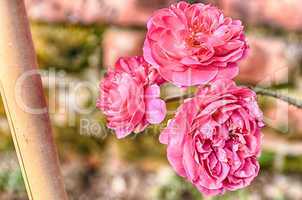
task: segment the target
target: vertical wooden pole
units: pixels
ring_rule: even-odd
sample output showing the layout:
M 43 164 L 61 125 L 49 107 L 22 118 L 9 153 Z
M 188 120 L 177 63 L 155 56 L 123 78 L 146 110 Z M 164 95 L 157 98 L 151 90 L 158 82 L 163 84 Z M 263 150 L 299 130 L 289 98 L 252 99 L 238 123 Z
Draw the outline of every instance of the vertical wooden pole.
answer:
M 67 198 L 63 183 L 63 180 L 60 171 L 56 149 L 53 141 L 52 132 L 40 76 L 37 72 L 37 63 L 24 4 L 23 0 L 0 0 L 0 71 L 1 95 L 5 103 L 5 107 L 18 157 L 29 198 L 33 200 L 66 200 Z

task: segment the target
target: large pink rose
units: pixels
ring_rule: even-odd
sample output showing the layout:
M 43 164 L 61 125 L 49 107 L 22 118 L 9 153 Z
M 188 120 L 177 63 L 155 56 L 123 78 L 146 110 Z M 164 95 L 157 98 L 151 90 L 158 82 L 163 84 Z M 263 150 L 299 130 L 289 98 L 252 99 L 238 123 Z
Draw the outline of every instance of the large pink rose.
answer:
M 224 16 L 218 8 L 200 3 L 190 5 L 185 2 L 181 2 L 166 8 L 156 11 L 149 20 L 147 26 L 148 30 L 144 45 L 144 57 L 147 62 L 157 67 L 163 78 L 179 86 L 187 86 L 204 84 L 214 79 L 223 78 L 233 79 L 239 72 L 237 62 L 244 57 L 248 48 L 243 31 L 243 27 L 241 21 L 232 19 Z
M 127 58 L 120 58 L 117 62 L 114 69 L 109 71 L 106 76 L 101 82 L 100 87 L 100 95 L 96 106 L 101 109 L 106 116 L 108 121 L 107 126 L 115 131 L 118 138 L 122 138 L 134 131 L 139 132 L 145 129 L 148 124 L 158 124 L 164 119 L 166 112 L 165 102 L 159 98 L 160 96 L 160 91 L 159 84 L 163 83 L 163 82 L 157 71 L 144 61 L 143 57 L 131 57 Z
M 201 87 L 195 97 L 187 100 L 178 110 L 175 117 L 169 122 L 167 128 L 161 133 L 160 138 L 161 143 L 167 144 L 167 156 L 170 163 L 179 175 L 185 177 L 191 182 L 205 195 L 212 195 L 221 194 L 226 190 L 235 190 L 249 185 L 259 172 L 259 165 L 257 161 L 257 157 L 260 152 L 261 134 L 260 130 L 263 126 L 262 113 L 259 109 L 256 100 L 256 94 L 248 88 L 236 86 L 233 81 L 224 79 L 214 81 L 211 85 Z

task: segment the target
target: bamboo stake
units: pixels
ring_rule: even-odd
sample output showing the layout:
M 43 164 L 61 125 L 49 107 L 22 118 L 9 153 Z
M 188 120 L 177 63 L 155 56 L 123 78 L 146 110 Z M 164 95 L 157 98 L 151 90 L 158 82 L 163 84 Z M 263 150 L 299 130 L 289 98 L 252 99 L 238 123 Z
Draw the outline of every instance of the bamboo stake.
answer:
M 42 88 L 41 77 L 37 73 L 37 63 L 24 4 L 23 0 L 0 0 L 0 71 L 1 95 L 3 99 L 12 134 L 28 195 L 30 200 L 66 200 L 67 198 L 63 183 L 63 180 L 60 171 L 56 149 L 53 141 L 52 132 L 45 99 Z

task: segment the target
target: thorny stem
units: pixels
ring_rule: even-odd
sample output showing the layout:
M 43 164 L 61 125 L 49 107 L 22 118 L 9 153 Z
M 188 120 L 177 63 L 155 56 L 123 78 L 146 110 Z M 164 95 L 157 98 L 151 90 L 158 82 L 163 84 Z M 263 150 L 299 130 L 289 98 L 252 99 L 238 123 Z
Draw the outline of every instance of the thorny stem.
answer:
M 165 102 L 169 103 L 170 102 L 179 101 L 177 100 L 182 100 L 193 97 L 195 95 L 193 94 L 184 94 L 184 95 L 169 97 L 165 98 Z
M 255 91 L 258 95 L 267 96 L 282 100 L 283 101 L 288 103 L 288 104 L 296 106 L 296 107 L 301 109 L 302 107 L 302 101 L 298 99 L 288 96 L 277 91 L 275 91 L 268 89 L 259 87 L 255 86 L 257 87 L 248 87 L 251 89 Z
M 289 104 L 297 107 L 298 108 L 302 109 L 302 100 L 301 100 L 288 96 L 277 91 L 273 91 L 273 90 L 256 86 L 249 86 L 249 88 L 255 91 L 257 95 L 272 97 L 283 101 L 288 103 Z M 183 94 L 185 95 L 169 97 L 164 100 L 167 102 L 171 102 L 184 99 L 189 98 L 194 96 L 194 94 Z

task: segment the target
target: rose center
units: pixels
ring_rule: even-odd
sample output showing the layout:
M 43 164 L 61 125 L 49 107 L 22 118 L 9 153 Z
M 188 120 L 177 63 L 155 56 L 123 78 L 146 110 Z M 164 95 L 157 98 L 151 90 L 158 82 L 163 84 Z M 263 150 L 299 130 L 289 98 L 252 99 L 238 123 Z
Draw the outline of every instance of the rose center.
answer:
M 201 48 L 205 45 L 204 44 L 208 39 L 211 33 L 211 31 L 203 25 L 196 23 L 189 28 L 189 30 L 188 35 L 186 39 L 186 42 L 188 46 L 197 48 Z

